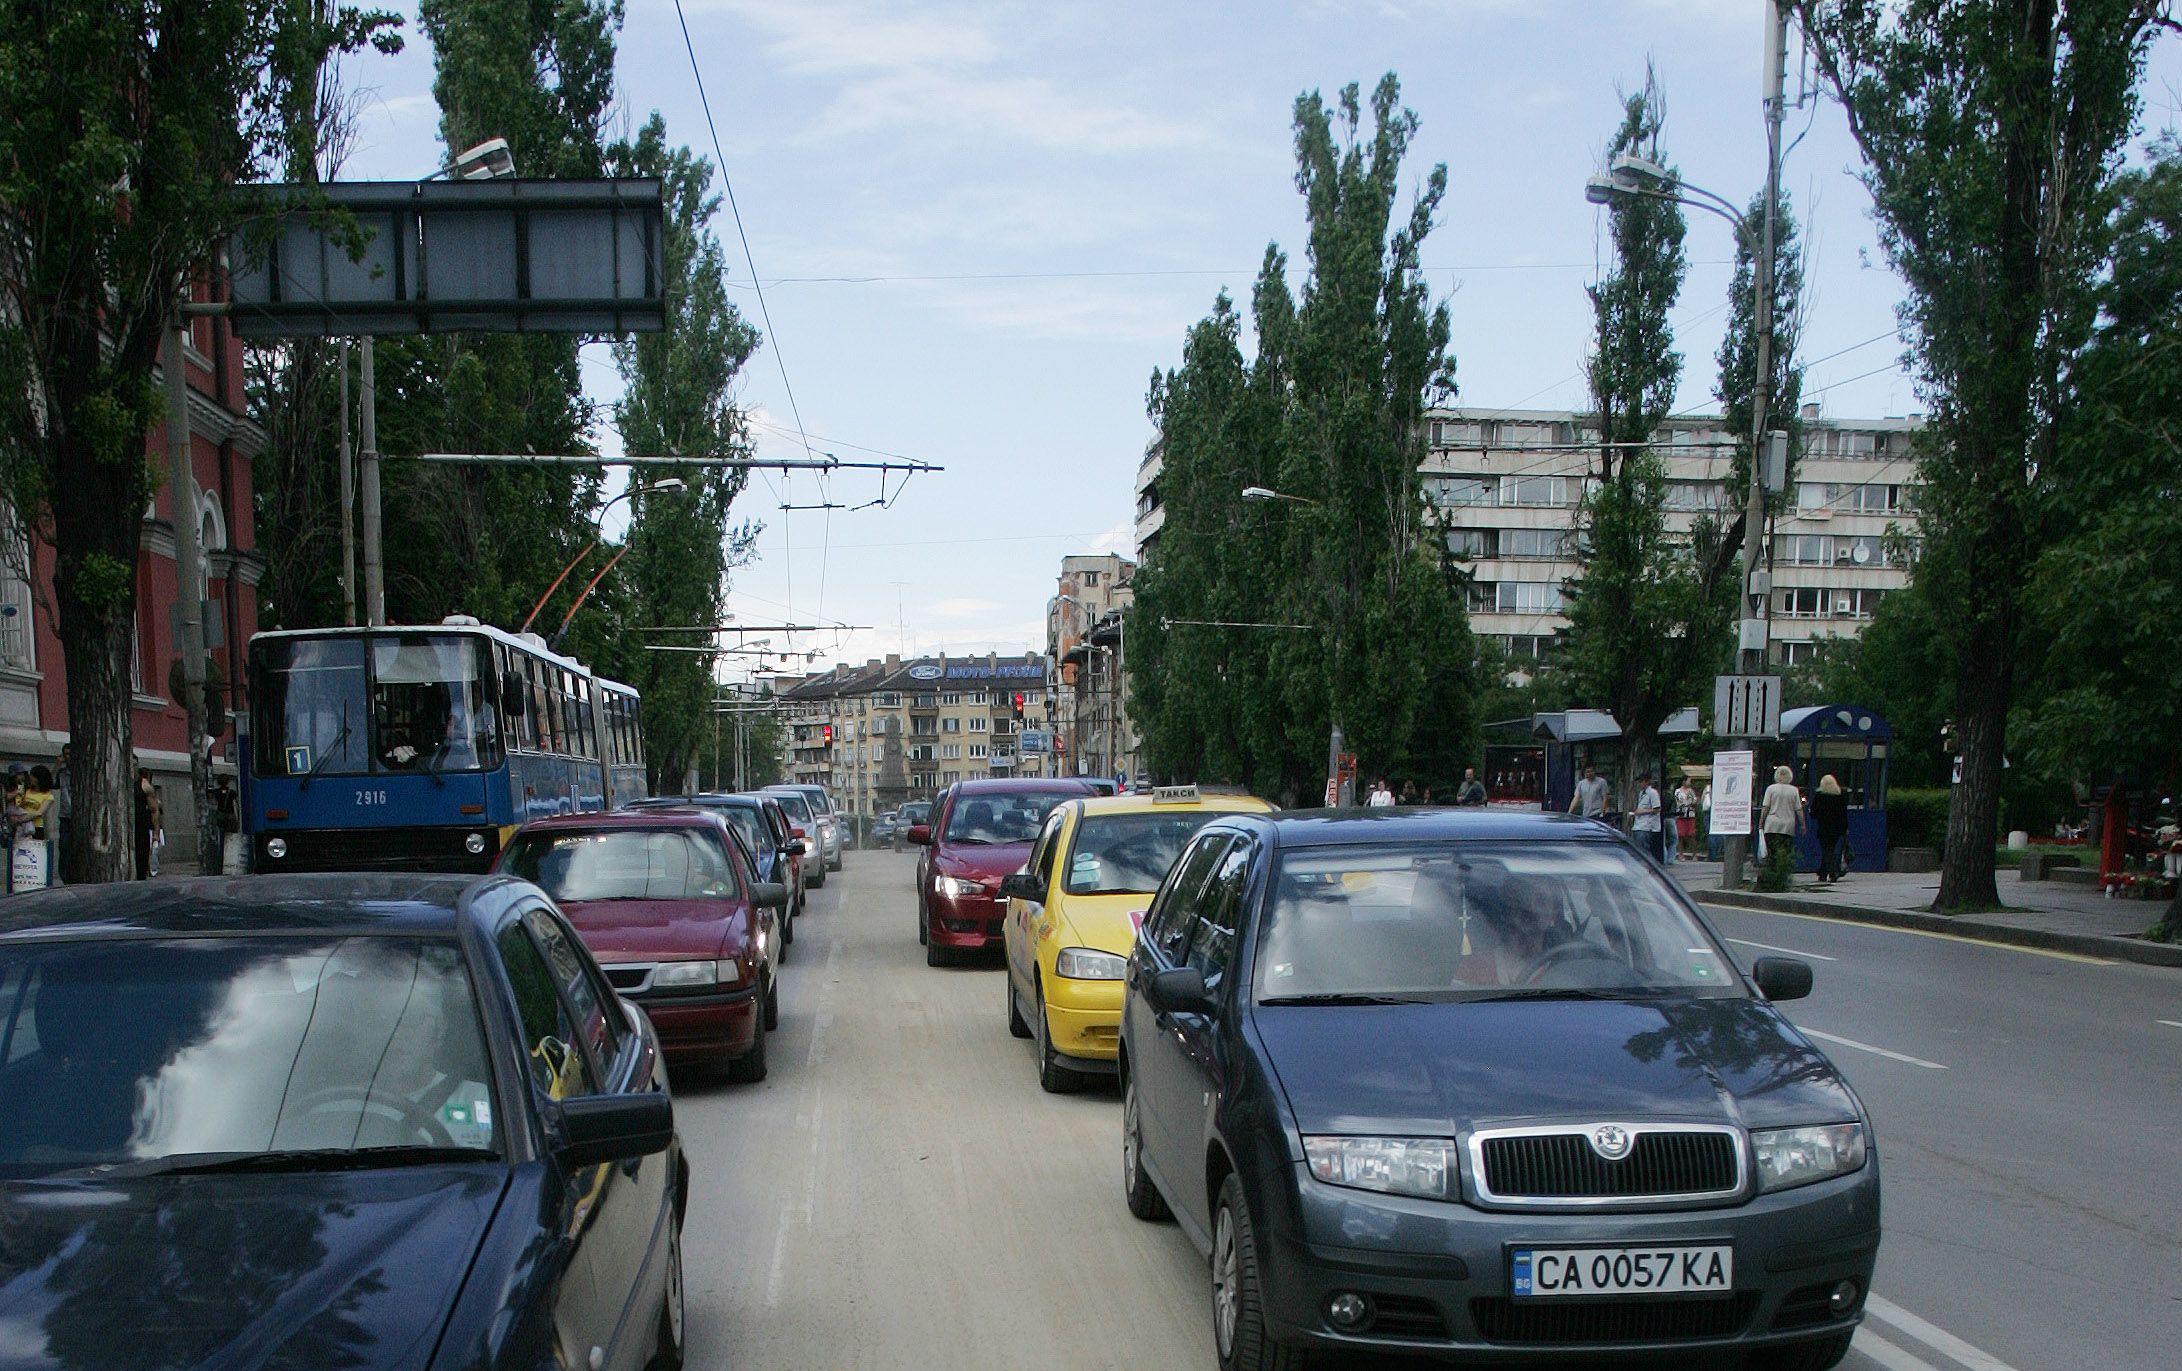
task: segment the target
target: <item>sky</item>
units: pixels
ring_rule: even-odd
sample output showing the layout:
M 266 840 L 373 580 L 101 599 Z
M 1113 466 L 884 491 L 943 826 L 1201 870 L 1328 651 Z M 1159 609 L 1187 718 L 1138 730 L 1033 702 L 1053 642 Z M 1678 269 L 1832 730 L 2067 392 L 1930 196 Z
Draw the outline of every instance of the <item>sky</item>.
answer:
M 1628 91 L 1653 67 L 1667 103 L 1663 145 L 1687 181 L 1745 203 L 1763 186 L 1765 151 L 1760 105 L 1763 0 L 1058 0 L 974 3 L 864 0 L 682 0 L 696 72 L 671 0 L 629 0 L 619 48 L 616 132 L 661 111 L 670 136 L 725 164 L 749 252 L 725 208 L 712 225 L 729 251 L 731 296 L 766 336 L 738 389 L 764 457 L 902 455 L 945 468 L 909 480 L 886 508 L 783 512 L 781 504 L 863 504 L 881 494 L 876 472 L 754 476 L 735 511 L 764 525 L 755 562 L 734 572 L 729 605 L 738 622 L 858 625 L 767 639 L 802 671 L 884 654 L 1042 650 L 1046 607 L 1064 554 L 1133 550 L 1134 474 L 1153 432 L 1143 405 L 1152 370 L 1177 365 L 1184 335 L 1223 288 L 1244 301 L 1268 241 L 1284 246 L 1299 285 L 1305 220 L 1293 183 L 1292 110 L 1299 93 L 1372 85 L 1391 69 L 1422 124 L 1402 172 L 1412 188 L 1444 162 L 1450 187 L 1422 256 L 1434 294 L 1450 301 L 1460 404 L 1490 409 L 1579 407 L 1590 316 L 1583 288 L 1601 272 L 1603 216 L 1582 195 Z M 1853 142 L 1791 43 L 1783 184 L 1806 228 L 1805 393 L 1830 418 L 1892 418 L 1920 409 L 1891 328 L 1901 289 L 1880 254 Z M 410 8 L 405 52 L 352 57 L 342 77 L 363 98 L 348 179 L 409 179 L 441 163 L 430 51 Z M 1678 409 L 1711 412 L 1733 239 L 1723 219 L 1691 212 L 1688 278 L 1673 318 L 1685 360 Z M 2155 60 L 2146 125 L 2172 127 L 2182 67 L 2170 45 Z M 604 402 L 620 389 L 605 344 L 584 346 L 586 390 Z M 718 157 L 699 101 L 699 75 L 718 131 Z M 609 422 L 599 450 L 620 451 Z

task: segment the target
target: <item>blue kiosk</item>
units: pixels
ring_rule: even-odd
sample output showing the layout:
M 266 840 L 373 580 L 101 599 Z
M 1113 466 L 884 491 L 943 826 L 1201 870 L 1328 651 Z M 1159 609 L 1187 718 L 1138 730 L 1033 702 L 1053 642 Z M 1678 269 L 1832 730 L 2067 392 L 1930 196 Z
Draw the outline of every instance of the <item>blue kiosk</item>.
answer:
M 1830 704 L 1782 711 L 1780 743 L 1786 747 L 1797 785 L 1807 797 L 1815 793 L 1822 776 L 1832 773 L 1848 797 L 1848 844 L 1854 855 L 1849 871 L 1882 873 L 1888 868 L 1886 811 L 1888 762 L 1893 730 L 1884 717 L 1871 710 L 1849 705 Z M 1815 830 L 1807 823 L 1797 841 L 1797 870 L 1817 871 L 1819 854 Z

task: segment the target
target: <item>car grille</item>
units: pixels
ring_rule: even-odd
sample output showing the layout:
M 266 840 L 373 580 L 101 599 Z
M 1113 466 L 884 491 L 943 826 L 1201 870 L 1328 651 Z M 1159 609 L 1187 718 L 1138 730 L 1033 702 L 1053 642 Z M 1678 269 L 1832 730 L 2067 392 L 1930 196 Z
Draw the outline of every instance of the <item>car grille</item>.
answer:
M 418 871 L 483 873 L 490 870 L 499 850 L 499 829 L 482 821 L 474 826 L 428 826 L 280 831 L 276 829 L 256 834 L 255 869 L 260 875 L 294 872 Z M 276 859 L 266 854 L 265 843 L 274 836 L 287 840 L 287 856 Z M 475 855 L 467 851 L 464 840 L 473 832 L 484 835 L 485 850 Z
M 1741 1151 L 1738 1138 L 1731 1131 L 1637 1131 L 1628 1156 L 1611 1162 L 1595 1152 L 1586 1131 L 1484 1136 L 1479 1145 L 1486 1198 L 1513 1201 L 1536 1200 L 1561 1201 L 1733 1195 L 1741 1189 Z
M 1446 1320 L 1436 1305 L 1424 1298 L 1390 1295 L 1372 1295 L 1372 1316 L 1366 1331 L 1382 1337 L 1427 1340 L 1445 1340 L 1448 1335 Z
M 1473 1298 L 1469 1311 L 1482 1339 L 1496 1343 L 1563 1345 L 1662 1342 L 1735 1337 L 1747 1327 L 1759 1300 L 1758 1292 L 1741 1292 L 1729 1298 L 1613 1300 L 1598 1301 L 1547 1299 L 1518 1301 L 1507 1297 Z

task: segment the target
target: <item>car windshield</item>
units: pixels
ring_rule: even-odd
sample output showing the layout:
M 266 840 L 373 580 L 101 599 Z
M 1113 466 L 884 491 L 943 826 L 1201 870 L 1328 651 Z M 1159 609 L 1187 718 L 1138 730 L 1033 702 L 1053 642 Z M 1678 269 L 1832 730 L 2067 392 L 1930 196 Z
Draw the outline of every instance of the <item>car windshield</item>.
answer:
M 1261 1002 L 1293 997 L 1365 995 L 1458 999 L 1559 992 L 1741 994 L 1732 965 L 1713 939 L 1633 853 L 1603 842 L 1497 845 L 1446 842 L 1431 844 L 1302 848 L 1281 856 L 1258 946 L 1256 992 Z
M 619 828 L 608 830 L 538 832 L 518 836 L 501 869 L 540 886 L 556 901 L 576 903 L 615 900 L 686 900 L 732 898 L 737 890 L 724 844 L 714 835 L 692 828 L 655 829 Z
M 0 947 L 0 1176 L 23 1177 L 115 1165 L 156 1170 L 197 1159 L 327 1153 L 493 1154 L 495 1133 L 487 1049 L 462 954 L 453 940 L 392 936 L 119 939 Z
M 1011 793 L 989 793 L 960 795 L 951 809 L 943 837 L 945 842 L 973 844 L 1012 844 L 1034 842 L 1046 817 L 1056 806 L 1073 796 L 1067 794 Z
M 1084 816 L 1079 822 L 1065 868 L 1064 890 L 1070 894 L 1147 893 L 1156 891 L 1190 837 L 1216 814 L 1195 809 Z

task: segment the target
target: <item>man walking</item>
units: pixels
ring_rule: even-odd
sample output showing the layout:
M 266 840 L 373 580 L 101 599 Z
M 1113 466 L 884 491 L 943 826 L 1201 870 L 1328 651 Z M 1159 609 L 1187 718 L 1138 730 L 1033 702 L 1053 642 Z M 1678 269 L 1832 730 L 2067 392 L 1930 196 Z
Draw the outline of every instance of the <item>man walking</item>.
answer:
M 1595 767 L 1587 764 L 1584 768 L 1582 780 L 1576 786 L 1568 811 L 1589 819 L 1603 819 L 1608 795 L 1608 786 L 1606 781 L 1598 775 Z
M 1636 805 L 1633 828 L 1639 840 L 1657 861 L 1666 861 L 1662 838 L 1662 807 L 1660 790 L 1653 777 L 1645 776 Z
M 1458 791 L 1455 803 L 1459 807 L 1484 807 L 1488 802 L 1487 793 L 1474 768 L 1466 768 L 1464 778 Z

